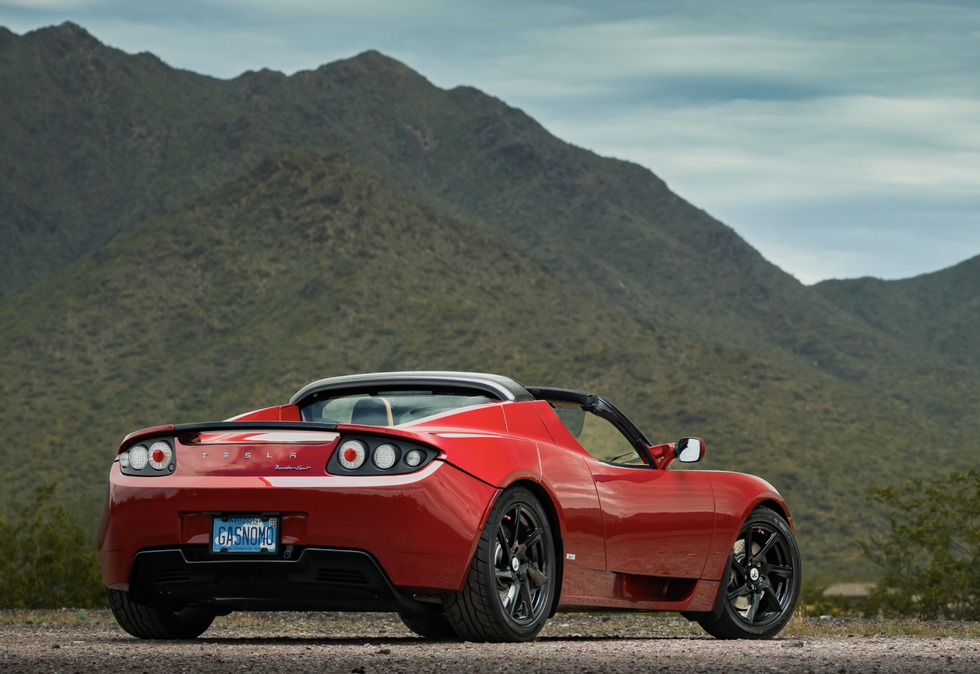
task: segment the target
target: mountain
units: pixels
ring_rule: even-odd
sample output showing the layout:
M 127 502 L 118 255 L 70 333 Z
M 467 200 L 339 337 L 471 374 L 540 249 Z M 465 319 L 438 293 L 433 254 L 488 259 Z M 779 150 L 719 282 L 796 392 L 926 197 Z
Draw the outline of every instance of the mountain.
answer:
M 290 76 L 266 70 L 223 81 L 171 68 L 150 54 L 132 55 L 107 47 L 76 25 L 65 24 L 20 36 L 0 29 L 0 344 L 1 470 L 18 489 L 59 474 L 80 511 L 91 518 L 100 506 L 106 460 L 119 436 L 139 425 L 222 417 L 282 400 L 311 379 L 338 373 L 413 367 L 494 370 L 525 381 L 596 389 L 624 406 L 658 440 L 697 434 L 707 439 L 712 466 L 758 472 L 788 493 L 811 569 L 861 575 L 853 539 L 881 521 L 863 500 L 867 488 L 976 462 L 980 446 L 980 385 L 970 358 L 969 294 L 952 300 L 965 311 L 946 339 L 926 339 L 903 325 L 914 308 L 923 321 L 943 322 L 936 304 L 906 305 L 901 288 L 882 317 L 844 300 L 827 285 L 807 288 L 764 259 L 731 229 L 674 194 L 650 170 L 583 150 L 554 137 L 526 114 L 470 87 L 442 90 L 399 62 L 373 51 Z M 916 460 L 927 444 L 930 461 Z
M 53 277 L 0 304 L 1 423 L 6 430 L 0 455 L 0 474 L 20 491 L 40 480 L 60 479 L 80 518 L 95 525 L 116 443 L 132 429 L 163 423 L 226 418 L 242 411 L 284 402 L 305 383 L 329 374 L 390 369 L 481 369 L 511 375 L 528 384 L 569 386 L 600 392 L 621 405 L 654 439 L 668 441 L 695 433 L 707 439 L 707 468 L 745 470 L 771 480 L 790 502 L 808 568 L 830 578 L 863 573 L 853 540 L 874 525 L 876 512 L 863 502 L 866 484 L 900 481 L 922 453 L 918 438 L 935 433 L 929 421 L 816 370 L 801 370 L 736 347 L 702 345 L 642 322 L 589 296 L 506 242 L 405 199 L 337 153 L 274 155 L 245 175 L 193 201 L 174 214 L 141 225 Z M 959 453 L 940 445 L 933 458 L 956 463 Z
M 904 280 L 888 281 L 871 278 L 823 281 L 812 287 L 825 299 L 876 329 L 910 346 L 927 350 L 943 358 L 954 366 L 980 371 L 980 255 L 950 268 Z
M 268 70 L 224 81 L 172 69 L 149 54 L 132 55 L 104 46 L 78 26 L 67 24 L 18 37 L 8 32 L 0 40 L 0 189 L 0 293 L 17 293 L 149 218 L 165 214 L 279 151 L 338 150 L 408 198 L 503 239 L 545 264 L 565 281 L 643 321 L 700 341 L 746 347 L 807 367 L 815 367 L 923 409 L 959 433 L 973 433 L 980 395 L 975 379 L 931 353 L 869 326 L 766 261 L 731 229 L 673 194 L 653 173 L 634 164 L 598 156 L 557 139 L 524 113 L 472 88 L 439 89 L 402 64 L 373 51 L 288 77 Z

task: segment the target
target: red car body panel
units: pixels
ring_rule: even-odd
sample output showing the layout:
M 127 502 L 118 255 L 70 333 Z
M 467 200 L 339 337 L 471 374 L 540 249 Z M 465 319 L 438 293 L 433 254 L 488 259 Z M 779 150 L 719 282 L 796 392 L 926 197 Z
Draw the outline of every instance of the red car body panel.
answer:
M 393 427 L 340 424 L 333 430 L 214 430 L 184 436 L 170 424 L 127 435 L 119 452 L 151 437 L 173 437 L 177 468 L 173 474 L 150 477 L 124 475 L 114 462 L 99 538 L 99 558 L 106 586 L 128 590 L 134 558 L 139 551 L 209 544 L 211 514 L 219 512 L 272 512 L 281 514 L 281 545 L 316 546 L 364 551 L 373 556 L 398 591 L 423 598 L 463 588 L 483 525 L 498 494 L 518 481 L 536 490 L 552 517 L 562 565 L 562 581 L 558 609 L 712 611 L 733 544 L 749 511 L 764 502 L 788 518 L 788 510 L 777 492 L 764 480 L 743 474 L 614 465 L 595 460 L 573 438 L 545 400 L 488 402 Z M 326 464 L 344 436 L 353 433 L 399 439 L 435 449 L 439 456 L 417 472 L 399 475 L 332 475 Z M 301 422 L 300 408 L 285 404 L 240 415 L 235 422 Z
M 130 568 L 136 552 L 142 549 L 208 543 L 210 519 L 205 513 L 219 511 L 272 511 L 282 513 L 282 544 L 338 547 L 370 551 L 388 573 L 394 586 L 422 593 L 462 587 L 471 560 L 474 537 L 478 537 L 487 504 L 497 490 L 443 462 L 436 461 L 419 473 L 378 479 L 324 475 L 312 476 L 188 474 L 148 479 L 166 484 L 146 486 L 147 478 L 126 476 L 114 465 L 110 478 L 107 532 L 100 547 L 100 561 L 106 586 L 128 590 Z

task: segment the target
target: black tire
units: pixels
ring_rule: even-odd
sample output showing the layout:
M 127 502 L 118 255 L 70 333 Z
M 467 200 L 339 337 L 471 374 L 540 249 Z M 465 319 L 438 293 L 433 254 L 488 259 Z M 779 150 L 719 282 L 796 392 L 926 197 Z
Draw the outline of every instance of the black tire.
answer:
M 799 598 L 802 576 L 800 554 L 793 533 L 784 519 L 768 508 L 760 507 L 752 511 L 743 525 L 733 548 L 725 578 L 719 591 L 724 593 L 721 615 L 717 620 L 710 619 L 698 620 L 705 631 L 719 639 L 768 639 L 780 632 L 792 616 Z
M 444 614 L 440 613 L 417 613 L 399 612 L 398 616 L 406 627 L 419 636 L 431 639 L 458 639 L 457 635 Z
M 189 607 L 177 612 L 170 612 L 152 608 L 133 603 L 129 600 L 128 592 L 108 589 L 108 596 L 111 610 L 118 624 L 129 634 L 142 639 L 192 639 L 199 636 L 209 628 L 216 614 L 213 609 L 206 607 Z
M 553 536 L 547 515 L 537 498 L 525 487 L 512 487 L 501 495 L 491 512 L 481 535 L 465 587 L 461 592 L 452 592 L 443 598 L 448 621 L 460 638 L 469 641 L 505 642 L 522 642 L 534 639 L 548 620 L 556 591 L 557 568 Z

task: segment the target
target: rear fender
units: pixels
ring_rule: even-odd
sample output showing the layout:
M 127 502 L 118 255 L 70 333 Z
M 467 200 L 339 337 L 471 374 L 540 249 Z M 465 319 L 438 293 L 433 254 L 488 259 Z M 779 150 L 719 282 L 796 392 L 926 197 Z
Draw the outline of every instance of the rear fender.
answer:
M 457 433 L 450 437 L 442 436 L 433 442 L 444 452 L 444 461 L 492 486 L 502 489 L 520 480 L 528 480 L 538 484 L 541 479 L 541 471 L 537 445 L 535 442 L 508 437 L 474 434 Z

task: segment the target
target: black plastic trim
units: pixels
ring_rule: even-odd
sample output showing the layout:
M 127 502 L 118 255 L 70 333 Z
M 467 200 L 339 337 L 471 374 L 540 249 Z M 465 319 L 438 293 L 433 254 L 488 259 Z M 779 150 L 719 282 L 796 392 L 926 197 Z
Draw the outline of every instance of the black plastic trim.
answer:
M 556 591 L 552 603 L 548 618 L 553 618 L 557 611 L 561 598 L 561 591 L 563 584 L 564 567 L 565 563 L 565 547 L 563 537 L 558 536 L 556 541 L 557 555 L 556 559 L 557 565 Z
M 592 413 L 611 422 L 634 444 L 641 455 L 646 455 L 650 442 L 635 424 L 622 412 L 607 400 L 595 394 L 568 389 L 545 387 L 528 387 L 528 391 L 538 400 L 545 400 L 549 399 L 573 402 L 579 404 Z
M 431 612 L 440 610 L 442 605 L 418 601 L 397 590 L 374 557 L 365 551 L 328 548 L 303 548 L 295 559 L 231 559 L 208 554 L 205 546 L 201 549 L 186 547 L 141 551 L 135 556 L 130 577 L 129 597 L 135 603 L 156 608 L 173 610 L 192 605 L 208 605 L 236 610 L 293 610 L 409 612 Z

